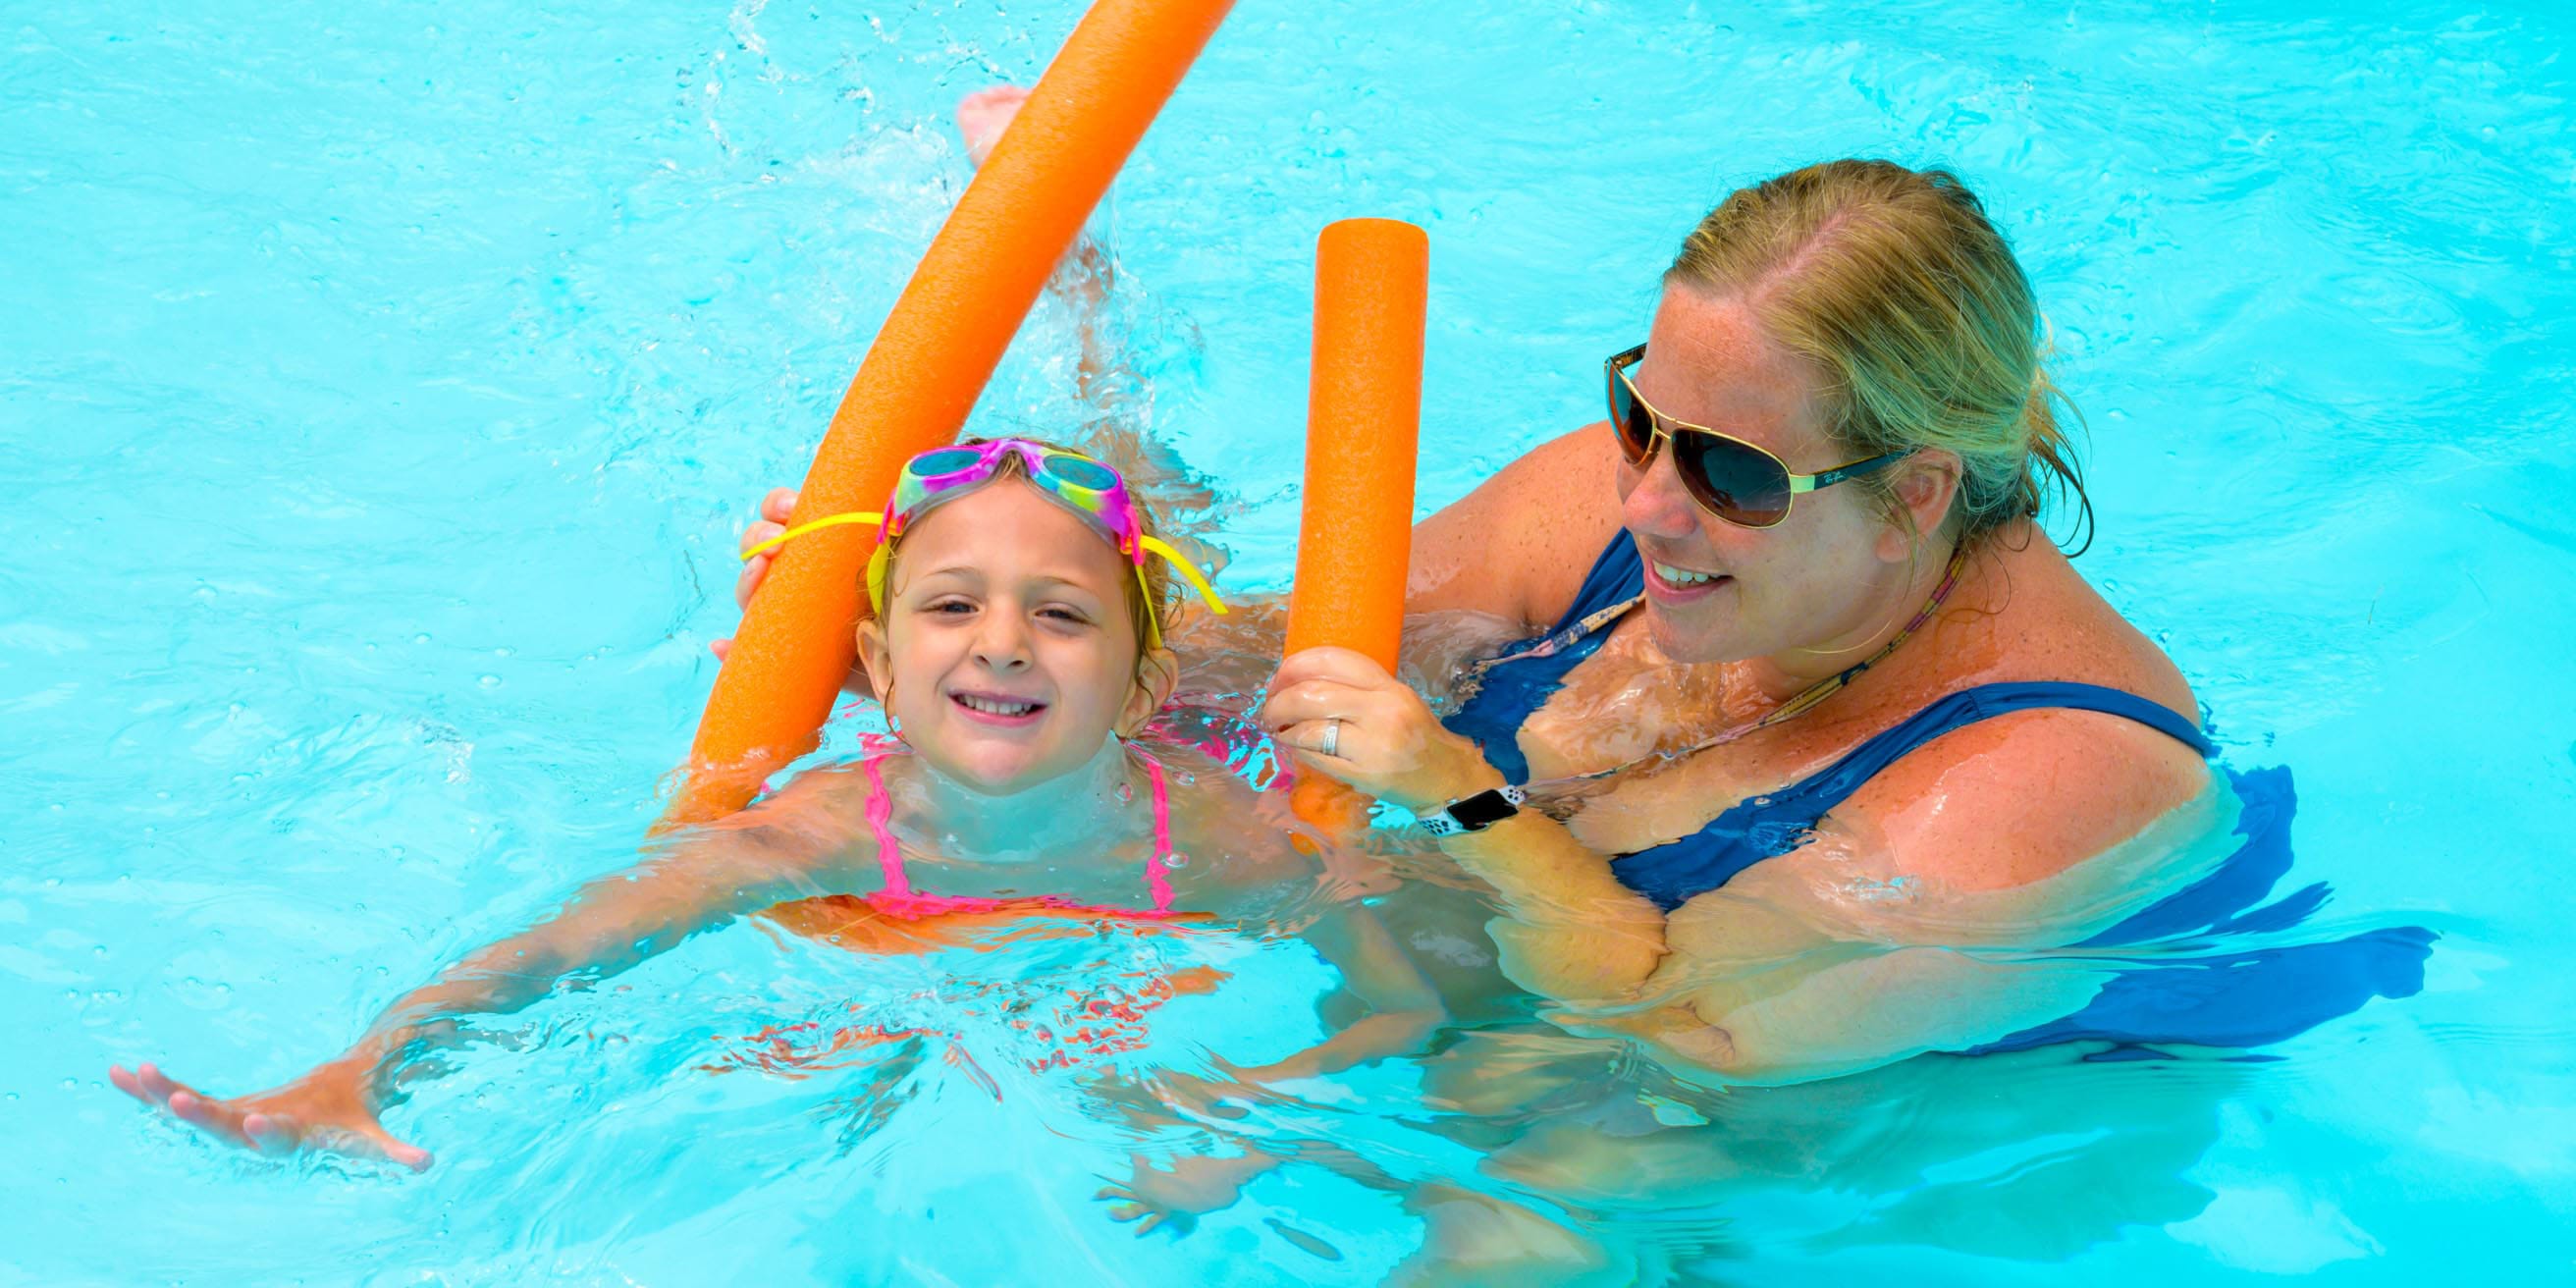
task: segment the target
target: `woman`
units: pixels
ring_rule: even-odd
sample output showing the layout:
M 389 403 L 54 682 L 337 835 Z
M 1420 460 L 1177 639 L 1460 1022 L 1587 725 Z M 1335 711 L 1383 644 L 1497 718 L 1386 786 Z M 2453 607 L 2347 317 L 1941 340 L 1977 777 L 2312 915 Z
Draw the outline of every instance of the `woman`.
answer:
M 2101 986 L 2098 972 L 1999 978 L 1956 948 L 2074 944 L 2138 902 L 2080 894 L 2118 876 L 2089 863 L 2167 821 L 2207 831 L 2215 805 L 2191 691 L 2172 662 L 2086 583 L 2035 523 L 2043 493 L 2076 486 L 2042 362 L 2042 323 L 2025 276 L 1975 198 L 1949 174 L 1838 160 L 1735 192 L 1693 231 L 1670 269 L 1646 343 L 1606 364 L 1611 420 L 1543 444 L 1417 530 L 1411 610 L 1487 612 L 1544 635 L 1484 668 L 1477 692 L 1444 724 L 1421 697 L 1358 655 L 1320 648 L 1287 659 L 1263 716 L 1306 765 L 1425 817 L 1450 855 L 1494 886 L 1504 910 L 1494 929 L 1513 979 L 1602 1026 L 1642 1038 L 1678 1070 L 1760 1080 L 1804 1077 L 1997 1040 L 2077 1009 Z M 1557 808 L 1519 807 L 1530 783 Z

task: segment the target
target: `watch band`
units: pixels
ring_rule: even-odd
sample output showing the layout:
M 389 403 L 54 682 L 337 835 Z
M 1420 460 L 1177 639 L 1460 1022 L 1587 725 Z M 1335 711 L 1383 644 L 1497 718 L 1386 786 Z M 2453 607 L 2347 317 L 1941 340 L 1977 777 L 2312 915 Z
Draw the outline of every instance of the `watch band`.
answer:
M 1425 831 L 1436 838 L 1483 830 L 1518 813 L 1527 799 L 1527 793 L 1519 786 L 1507 786 L 1480 792 L 1451 802 L 1443 808 L 1417 817 Z

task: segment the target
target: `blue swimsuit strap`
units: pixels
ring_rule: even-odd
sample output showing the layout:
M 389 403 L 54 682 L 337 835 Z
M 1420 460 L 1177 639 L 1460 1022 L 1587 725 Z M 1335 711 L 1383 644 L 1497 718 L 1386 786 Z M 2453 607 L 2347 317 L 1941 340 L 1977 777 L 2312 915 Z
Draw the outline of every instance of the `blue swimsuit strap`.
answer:
M 1995 717 L 2032 709 L 2071 709 L 2092 711 L 2133 720 L 2181 741 L 2206 758 L 2218 750 L 2191 722 L 2167 707 L 2117 688 L 2066 681 L 1988 683 L 1953 693 L 1931 703 L 1852 750 L 1823 771 L 1754 801 L 1766 813 L 1801 815 L 1809 825 L 1846 800 L 1889 764 L 1948 732 Z
M 1642 565 L 1633 540 L 1623 531 L 1615 535 L 1588 572 L 1574 602 L 1546 634 L 1515 644 L 1487 665 L 1476 692 L 1443 721 L 1447 728 L 1478 743 L 1490 763 L 1514 783 L 1525 781 L 1529 773 L 1516 739 L 1521 726 L 1559 687 L 1565 674 L 1598 649 L 1609 633 L 1605 628 L 1577 635 L 1585 619 L 1637 598 L 1643 591 Z
M 2216 750 L 2188 721 L 2166 708 L 2120 690 L 2074 682 L 2042 681 L 1982 685 L 1940 698 L 1857 747 L 1820 772 L 1778 790 L 1736 802 L 1693 833 L 1666 844 L 1613 858 L 1612 875 L 1669 911 L 1695 895 L 1720 887 L 1751 865 L 1798 849 L 1827 815 L 1894 761 L 1948 732 L 1990 718 L 2022 710 L 2073 708 L 2120 716 L 2156 728 L 2208 756 Z

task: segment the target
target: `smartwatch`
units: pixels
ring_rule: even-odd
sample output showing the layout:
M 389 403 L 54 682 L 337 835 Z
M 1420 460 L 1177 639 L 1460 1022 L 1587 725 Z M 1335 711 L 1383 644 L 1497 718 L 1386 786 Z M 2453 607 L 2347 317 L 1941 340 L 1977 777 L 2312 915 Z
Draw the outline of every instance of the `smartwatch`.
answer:
M 1480 792 L 1452 802 L 1439 810 L 1416 816 L 1424 829 L 1435 838 L 1483 830 L 1518 813 L 1527 799 L 1527 793 L 1517 785 Z

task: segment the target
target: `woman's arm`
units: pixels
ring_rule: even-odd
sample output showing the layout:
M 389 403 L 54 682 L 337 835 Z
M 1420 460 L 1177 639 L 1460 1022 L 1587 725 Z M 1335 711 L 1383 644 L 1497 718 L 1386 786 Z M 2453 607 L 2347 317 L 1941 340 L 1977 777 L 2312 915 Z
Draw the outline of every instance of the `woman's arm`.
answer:
M 2057 946 L 2084 942 L 2162 893 L 2201 875 L 2236 847 L 2231 797 L 2214 787 L 2195 753 L 2157 732 L 2090 712 L 2026 712 L 1963 730 L 1883 771 L 1798 850 L 1760 863 L 1674 912 L 1667 935 L 1672 950 L 1627 1009 L 1559 1018 L 1636 1035 L 1678 1072 L 1710 1071 L 1731 1082 L 1787 1082 L 1834 1076 L 1932 1051 L 1965 1049 L 2079 1012 L 2111 975 L 2099 957 L 2059 955 Z
M 416 1168 L 428 1166 L 429 1155 L 386 1134 L 376 1115 L 397 1098 L 406 1070 L 421 1053 L 460 1041 L 459 1019 L 516 1012 L 571 983 L 594 982 L 622 972 L 698 933 L 785 899 L 820 892 L 818 880 L 849 847 L 863 784 L 834 770 L 806 774 L 777 795 L 732 818 L 666 838 L 652 858 L 586 885 L 554 915 L 526 930 L 477 950 L 389 1006 L 348 1050 L 288 1085 L 230 1101 L 204 1097 L 145 1063 L 134 1071 L 110 1070 L 118 1087 L 220 1137 L 270 1153 L 316 1146 L 377 1154 Z
M 1483 831 L 1444 838 L 1443 849 L 1493 887 L 1503 906 L 1493 930 L 1506 975 L 1526 989 L 1557 1000 L 1594 1003 L 1626 1001 L 1647 981 L 1664 955 L 1664 917 L 1654 904 L 1624 887 L 1611 875 L 1608 856 L 1590 849 L 1555 821 L 1528 810 Z M 1262 714 L 1263 725 L 1311 771 L 1325 773 L 1374 797 L 1419 814 L 1506 783 L 1473 743 L 1443 728 L 1421 697 L 1371 660 L 1349 650 L 1318 648 L 1297 653 L 1282 665 Z M 1339 755 L 1321 754 L 1328 732 Z

